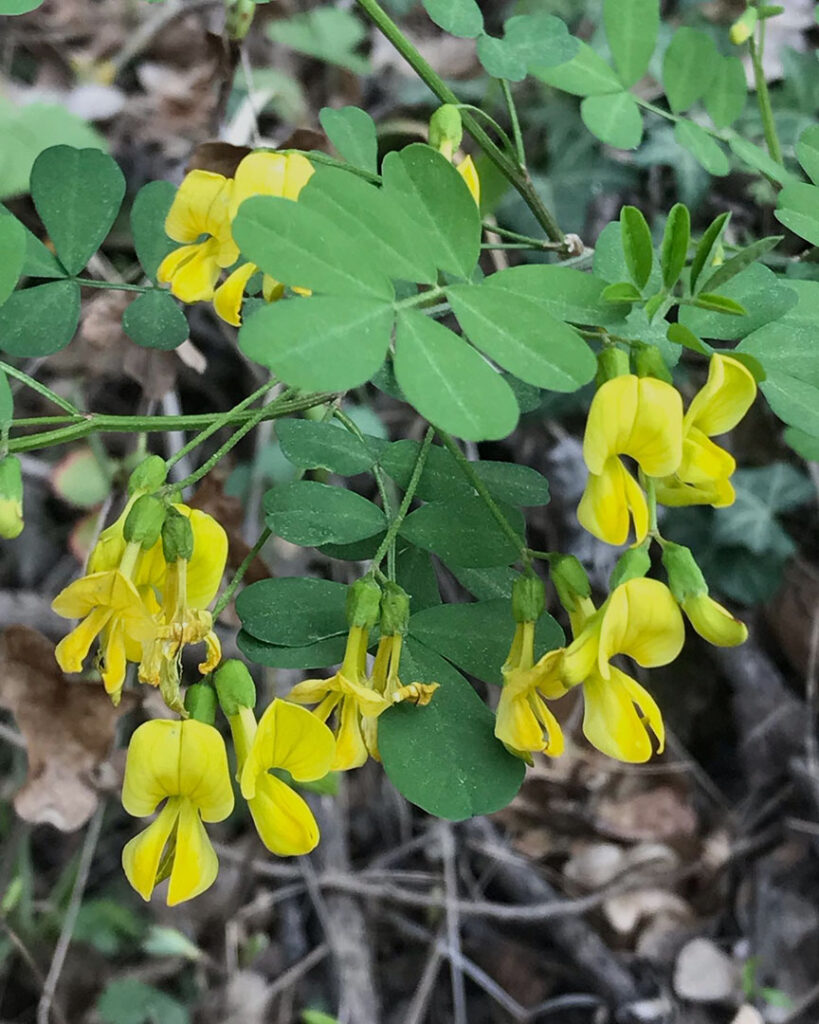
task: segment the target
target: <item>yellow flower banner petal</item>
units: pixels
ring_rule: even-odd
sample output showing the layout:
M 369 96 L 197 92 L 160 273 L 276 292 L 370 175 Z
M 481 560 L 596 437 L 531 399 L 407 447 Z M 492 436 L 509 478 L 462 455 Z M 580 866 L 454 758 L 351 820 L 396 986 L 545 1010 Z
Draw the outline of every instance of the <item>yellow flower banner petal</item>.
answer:
M 744 364 L 728 356 L 714 354 L 710 360 L 707 382 L 693 399 L 685 416 L 686 426 L 694 426 L 709 436 L 720 435 L 734 428 L 746 414 L 756 397 L 757 387 L 754 377 Z
M 684 625 L 679 608 L 667 586 L 654 579 L 637 578 L 629 580 L 614 590 L 606 604 L 600 628 L 598 669 L 605 679 L 608 675 L 610 659 L 617 654 L 626 654 L 645 667 L 654 667 L 668 664 L 678 656 L 684 644 Z

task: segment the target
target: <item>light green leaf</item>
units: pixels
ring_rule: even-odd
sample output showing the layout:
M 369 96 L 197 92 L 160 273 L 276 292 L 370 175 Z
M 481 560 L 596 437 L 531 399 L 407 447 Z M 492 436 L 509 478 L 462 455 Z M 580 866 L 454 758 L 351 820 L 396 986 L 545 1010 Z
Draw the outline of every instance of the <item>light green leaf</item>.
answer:
M 15 291 L 0 308 L 0 349 L 12 355 L 30 357 L 49 355 L 63 348 L 71 341 L 77 326 L 80 310 L 80 288 L 74 281 L 55 281 L 22 290 Z
M 464 38 L 475 38 L 483 31 L 483 16 L 479 7 L 475 0 L 423 0 L 424 6 L 429 16 L 438 26 L 451 35 Z
M 644 216 L 640 210 L 632 206 L 625 206 L 621 209 L 620 218 L 621 239 L 624 257 L 631 277 L 639 289 L 644 289 L 650 278 L 654 260 L 654 250 L 650 229 Z
M 394 317 L 393 307 L 377 300 L 354 296 L 291 299 L 264 306 L 247 318 L 239 333 L 239 346 L 248 357 L 265 366 L 286 383 L 296 387 L 313 390 L 346 390 L 360 385 L 369 379 L 382 365 L 388 348 Z
M 479 211 L 464 181 L 448 160 L 427 145 L 418 143 L 386 156 L 381 167 L 387 201 L 400 205 L 423 233 L 429 254 L 439 269 L 466 279 L 472 274 L 480 252 L 481 225 Z
M 643 120 L 639 107 L 631 93 L 623 91 L 619 93 L 588 96 L 581 102 L 581 116 L 586 127 L 602 142 L 619 149 L 634 149 L 640 144 L 643 134 Z
M 295 577 L 281 577 L 252 583 L 239 593 L 236 602 L 236 611 L 245 632 L 261 642 L 288 647 L 306 647 L 328 638 L 346 635 L 348 625 L 345 611 L 348 588 L 342 584 L 323 579 Z
M 102 503 L 111 491 L 111 468 L 108 464 L 102 465 L 93 450 L 87 446 L 82 446 L 61 460 L 54 470 L 51 483 L 54 491 L 67 502 L 79 508 L 90 509 Z
M 767 152 L 739 135 L 734 134 L 729 137 L 728 142 L 730 147 L 737 157 L 750 166 L 783 186 L 799 182 L 797 178 L 776 161 L 771 158 Z
M 678 121 L 674 128 L 674 136 L 679 145 L 686 149 L 706 171 L 715 176 L 724 176 L 728 174 L 731 168 L 729 157 L 720 144 L 701 126 L 691 121 Z
M 819 187 L 805 183 L 788 184 L 779 194 L 777 208 L 774 212 L 777 220 L 796 234 L 814 245 L 819 245 Z
M 174 350 L 189 337 L 188 320 L 168 291 L 155 290 L 142 294 L 126 308 L 122 318 L 123 330 L 131 339 L 142 347 L 163 350 Z
M 785 430 L 784 439 L 789 446 L 801 457 L 807 461 L 819 462 L 819 437 L 798 428 L 793 427 L 789 427 Z
M 10 215 L 0 216 L 0 252 L 2 256 L 0 263 L 0 305 L 2 305 L 13 291 L 19 279 L 25 259 L 26 251 L 26 239 L 24 227 L 16 218 Z
M 354 51 L 364 41 L 366 31 L 361 23 L 350 10 L 334 6 L 326 5 L 306 12 L 294 15 L 287 19 L 273 22 L 268 25 L 267 32 L 271 39 L 299 52 L 347 69 L 355 74 L 366 75 L 371 71 L 368 60 Z
M 811 125 L 801 134 L 797 143 L 796 152 L 800 164 L 816 186 L 819 185 L 819 125 Z
M 742 272 L 720 287 L 720 294 L 736 301 L 748 311 L 747 316 L 731 317 L 686 306 L 680 308 L 679 320 L 700 337 L 730 341 L 743 338 L 764 325 L 780 318 L 796 305 L 797 295 L 793 286 L 796 282 L 784 281 L 763 265 L 756 263 L 748 267 Z
M 677 282 L 685 265 L 690 241 L 690 214 L 685 204 L 677 203 L 672 207 L 666 222 L 660 253 L 660 261 L 664 287 L 670 290 Z
M 276 432 L 282 451 L 288 460 L 298 467 L 308 469 L 322 468 L 345 476 L 353 475 L 367 471 L 375 461 L 375 456 L 359 438 L 345 429 L 330 422 L 318 422 L 285 418 L 277 421 Z
M 204 954 L 198 946 L 179 930 L 171 927 L 158 925 L 151 925 L 142 945 L 143 951 L 153 956 L 170 957 L 181 957 L 193 962 L 201 960 Z
M 4 428 L 10 423 L 13 418 L 13 397 L 6 372 L 0 368 L 0 429 Z
M 477 568 L 508 565 L 519 559 L 520 550 L 502 530 L 479 496 L 472 496 L 428 503 L 409 515 L 402 526 L 401 534 L 417 546 L 433 552 L 448 564 Z M 523 544 L 524 521 L 519 511 L 505 505 L 504 509 Z
M 676 31 L 664 55 L 662 72 L 663 84 L 673 113 L 680 113 L 686 110 L 707 93 L 713 80 L 718 56 L 713 40 L 702 31 L 683 26 Z
M 112 158 L 96 149 L 78 149 L 68 146 L 55 146 L 46 150 L 37 157 L 31 172 L 31 191 L 35 206 L 55 246 L 59 259 L 70 275 L 79 273 L 104 240 L 119 210 L 125 191 L 125 180 L 119 167 Z
M 628 87 L 638 81 L 646 72 L 656 44 L 660 18 L 659 0 L 604 0 L 603 9 L 604 25 L 614 62 L 623 84 Z
M 377 265 L 377 257 L 356 239 L 352 239 L 334 221 L 303 203 L 281 197 L 257 196 L 244 200 L 232 225 L 232 233 L 244 256 L 278 280 L 321 293 L 344 296 L 355 295 L 391 300 L 394 294 L 391 283 Z
M 629 303 L 641 302 L 643 297 L 641 292 L 632 282 L 615 282 L 605 287 L 602 294 L 604 299 L 610 303 Z
M 577 96 L 589 96 L 623 92 L 623 84 L 618 76 L 608 63 L 602 58 L 585 42 L 579 41 L 578 53 L 569 61 L 556 67 L 532 66 L 531 71 L 537 78 L 554 87 Z
M 542 388 L 566 392 L 575 391 L 593 377 L 596 369 L 596 361 L 590 349 L 576 331 L 551 315 L 545 306 L 533 299 L 519 295 L 512 299 L 507 289 L 497 289 L 488 284 L 479 286 L 463 285 L 447 288 L 447 296 L 463 330 L 472 342 L 498 364 L 526 382 Z
M 494 717 L 466 680 L 438 655 L 410 637 L 405 646 L 401 661 L 402 681 L 436 682 L 440 685 L 427 707 L 415 707 L 404 703 L 386 711 L 378 720 L 379 747 L 387 776 L 405 797 L 429 813 L 450 820 L 460 820 L 474 815 L 490 813 L 508 804 L 519 789 L 524 773 L 524 763 L 509 753 L 494 735 Z
M 340 663 L 343 657 L 346 637 L 342 635 L 327 638 L 308 645 L 296 647 L 277 645 L 263 642 L 241 629 L 237 636 L 237 645 L 242 654 L 252 662 L 271 667 L 298 669 L 319 669 Z
M 165 220 L 177 191 L 169 181 L 151 181 L 142 187 L 135 198 L 130 215 L 130 220 L 136 254 L 146 274 L 152 282 L 156 283 L 156 275 L 159 265 L 167 254 L 177 248 L 178 244 L 167 236 L 164 229 Z
M 720 129 L 727 128 L 740 116 L 744 108 L 747 96 L 747 87 L 745 73 L 741 59 L 737 56 L 728 56 L 718 55 L 714 67 L 714 74 L 704 98 L 706 109 L 715 126 Z
M 515 15 L 506 21 L 504 27 L 504 36 L 501 40 L 482 33 L 477 40 L 477 54 L 484 68 L 490 75 L 512 81 L 522 81 L 531 66 L 549 67 L 563 64 L 574 57 L 579 47 L 578 41 L 568 33 L 565 23 L 555 16 L 543 12 L 534 14 Z
M 330 141 L 345 161 L 372 173 L 377 173 L 377 161 L 378 143 L 375 123 L 368 113 L 356 106 L 346 106 L 338 109 L 324 106 L 319 113 L 319 120 Z
M 710 292 L 722 286 L 758 260 L 762 256 L 777 246 L 782 241 L 783 235 L 761 238 L 739 251 L 710 274 L 702 285 L 700 290 Z
M 713 351 L 712 347 L 707 345 L 692 331 L 681 323 L 669 324 L 667 331 L 667 339 L 673 343 L 677 344 L 704 355 L 710 356 Z
M 329 543 L 345 544 L 372 536 L 385 528 L 386 524 L 383 511 L 356 492 L 311 481 L 300 480 L 273 488 L 264 495 L 265 522 L 275 534 L 292 543 L 304 546 L 313 546 Z
M 742 304 L 731 298 L 714 293 L 700 292 L 694 301 L 694 305 L 699 308 L 710 310 L 721 313 L 742 316 L 747 316 L 748 312 Z
M 555 318 L 580 324 L 597 324 L 600 317 L 610 321 L 620 316 L 620 311 L 601 297 L 607 283 L 590 273 L 556 265 L 532 264 L 513 267 L 494 273 L 485 280 L 485 284 L 494 288 L 502 288 L 513 294 L 536 300 Z
M 723 233 L 731 216 L 730 212 L 724 212 L 714 219 L 703 234 L 695 252 L 690 269 L 690 287 L 693 292 L 703 268 L 712 266 L 716 253 L 721 242 Z
M 0 0 L 0 15 L 4 16 L 25 14 L 41 6 L 43 0 Z
M 509 386 L 470 345 L 443 325 L 415 310 L 401 310 L 397 320 L 394 363 L 397 382 L 407 399 L 421 415 L 437 426 L 467 440 L 499 439 L 511 433 L 517 423 L 519 412 L 514 396 Z
M 154 987 L 134 978 L 122 978 L 108 982 L 96 1003 L 96 1011 L 103 1024 L 155 1024 L 160 1021 L 164 1024 L 189 1024 L 190 1018 L 187 1010 L 182 1004 Z

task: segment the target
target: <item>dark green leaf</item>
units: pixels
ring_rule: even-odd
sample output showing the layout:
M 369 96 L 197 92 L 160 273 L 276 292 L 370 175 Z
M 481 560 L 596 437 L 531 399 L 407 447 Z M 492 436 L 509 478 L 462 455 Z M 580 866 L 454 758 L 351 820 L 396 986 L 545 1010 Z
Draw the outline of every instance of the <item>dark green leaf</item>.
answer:
M 285 418 L 277 421 L 276 431 L 283 453 L 294 465 L 307 469 L 322 468 L 345 476 L 354 475 L 365 471 L 373 465 L 375 457 L 357 437 L 343 428 L 330 423 Z
M 176 191 L 171 183 L 166 181 L 152 181 L 143 186 L 138 192 L 131 209 L 130 220 L 136 254 L 147 276 L 155 283 L 157 270 L 162 261 L 178 244 L 167 236 L 164 228 L 165 220 L 174 199 Z
M 715 540 L 726 545 L 734 544 L 745 547 L 756 555 L 763 555 L 770 550 L 784 556 L 795 550 L 795 545 L 775 518 L 777 514 L 795 509 L 815 499 L 815 490 L 809 478 L 794 467 L 784 462 L 776 462 L 761 468 L 737 470 L 732 481 L 736 491 L 736 501 L 715 518 Z
M 346 640 L 346 634 L 330 637 L 305 646 L 293 647 L 270 644 L 256 638 L 241 629 L 236 638 L 238 647 L 242 654 L 251 661 L 268 667 L 298 669 L 314 669 L 323 668 L 340 663 L 343 658 Z
M 728 155 L 719 143 L 701 126 L 691 121 L 678 121 L 674 128 L 674 136 L 677 142 L 690 153 L 701 166 L 710 174 L 717 176 L 724 176 L 728 174 L 731 166 Z
M 721 129 L 728 128 L 740 115 L 744 108 L 747 96 L 747 86 L 743 63 L 739 57 L 720 55 L 716 60 L 714 74 L 708 89 L 705 94 L 705 106 L 715 126 Z
M 508 565 L 520 558 L 520 550 L 500 527 L 478 495 L 428 503 L 409 515 L 402 526 L 401 534 L 420 548 L 432 551 L 448 564 L 477 568 Z M 504 507 L 505 513 L 524 544 L 524 522 L 519 510 Z
M 239 333 L 239 346 L 248 357 L 265 366 L 289 385 L 312 390 L 345 390 L 363 384 L 379 369 L 386 355 L 394 318 L 392 306 L 373 299 L 351 295 L 341 296 L 291 299 L 263 306 L 246 319 Z
M 676 284 L 685 265 L 690 241 L 690 214 L 685 204 L 677 203 L 672 208 L 667 219 L 660 253 L 660 260 L 664 287 L 670 290 Z
M 658 0 L 604 0 L 603 11 L 605 29 L 615 65 L 625 86 L 631 86 L 645 74 L 656 44 L 660 17 Z
M 320 545 L 318 549 L 329 558 L 344 561 L 363 561 L 372 560 L 387 530 L 383 529 L 377 533 L 367 538 L 358 541 L 347 543 L 328 543 Z
M 327 5 L 268 24 L 267 31 L 271 39 L 302 53 L 347 69 L 358 75 L 366 75 L 371 71 L 368 60 L 356 53 L 356 49 L 364 40 L 367 31 L 351 11 L 335 6 Z
M 413 613 L 441 604 L 441 600 L 436 571 L 431 556 L 414 545 L 401 538 L 396 547 L 396 580 L 410 596 L 410 608 Z
M 703 32 L 683 26 L 676 31 L 664 55 L 662 72 L 663 82 L 668 100 L 673 112 L 678 113 L 685 111 L 708 92 L 714 77 L 718 55 L 712 39 Z
M 717 216 L 711 223 L 704 233 L 697 247 L 690 269 L 690 289 L 694 291 L 700 274 L 704 268 L 713 264 L 714 255 L 721 242 L 723 232 L 731 216 L 730 212 L 726 212 Z
M 56 281 L 14 292 L 0 308 L 0 349 L 12 355 L 28 357 L 49 355 L 63 348 L 71 341 L 77 326 L 80 310 L 80 288 L 74 281 Z
M 0 305 L 2 305 L 13 291 L 21 275 L 26 253 L 26 238 L 23 226 L 14 216 L 0 216 L 0 252 L 2 256 L 0 263 Z
M 383 512 L 374 504 L 355 492 L 311 481 L 297 481 L 271 489 L 264 496 L 265 521 L 275 534 L 292 543 L 307 546 L 314 546 L 327 543 L 347 543 L 369 537 L 383 529 L 386 525 Z
M 345 635 L 348 628 L 346 613 L 347 587 L 329 580 L 297 577 L 283 577 L 264 580 L 251 584 L 241 591 L 236 600 L 236 611 L 245 632 L 256 639 L 272 645 L 288 647 L 305 647 L 326 639 Z
M 639 106 L 633 96 L 627 90 L 616 93 L 588 96 L 581 102 L 581 116 L 586 127 L 599 139 L 606 144 L 619 149 L 635 149 L 640 144 L 643 134 L 643 121 Z
M 451 35 L 464 38 L 475 38 L 483 31 L 483 16 L 479 7 L 475 0 L 423 0 L 424 6 L 429 16 L 438 26 Z
M 758 240 L 738 252 L 719 267 L 708 277 L 701 287 L 700 291 L 711 292 L 725 284 L 765 254 L 777 246 L 784 236 L 779 235 L 766 237 Z
M 68 146 L 54 146 L 42 152 L 35 162 L 31 174 L 31 192 L 37 210 L 54 244 L 61 263 L 71 275 L 79 273 L 104 240 L 117 214 L 125 192 L 125 180 L 119 167 L 112 158 L 96 149 L 78 149 Z
M 644 216 L 640 210 L 632 206 L 625 206 L 621 209 L 620 218 L 621 238 L 624 256 L 631 278 L 641 291 L 649 281 L 654 260 L 653 244 L 650 229 Z
M 125 332 L 130 338 L 142 347 L 164 350 L 174 350 L 189 337 L 188 321 L 168 291 L 154 290 L 143 294 L 126 308 L 122 318 L 122 325 Z
M 439 427 L 467 440 L 483 440 L 503 438 L 513 431 L 518 419 L 518 408 L 510 387 L 472 347 L 443 325 L 415 310 L 401 310 L 398 315 L 396 332 L 394 364 L 397 381 L 407 399 L 422 416 Z
M 377 173 L 377 155 L 378 147 L 375 123 L 366 111 L 354 106 L 347 106 L 337 109 L 326 107 L 322 108 L 319 114 L 320 123 L 331 142 L 345 161 L 372 173 Z
M 499 598 L 509 600 L 514 582 L 520 574 L 509 567 L 490 567 L 484 568 L 450 567 L 450 570 L 461 585 L 470 593 L 483 602 Z
M 4 206 L 0 205 L 0 232 L 5 221 L 12 221 L 17 224 L 25 239 L 23 265 L 19 273 L 23 276 L 50 278 L 62 278 L 66 275 L 56 258 L 36 236 L 10 213 Z
M 524 763 L 508 753 L 494 735 L 494 717 L 464 678 L 441 657 L 410 638 L 405 646 L 401 661 L 401 677 L 404 682 L 439 682 L 439 687 L 427 707 L 416 707 L 404 704 L 388 710 L 378 720 L 378 739 L 385 770 L 391 781 L 406 798 L 431 814 L 451 820 L 461 820 L 473 815 L 490 813 L 508 804 L 519 788 L 524 774 Z
M 566 92 L 579 96 L 588 96 L 623 92 L 623 84 L 612 68 L 586 42 L 580 41 L 577 53 L 570 61 L 556 67 L 546 67 L 533 64 L 532 71 L 536 76 L 547 84 Z

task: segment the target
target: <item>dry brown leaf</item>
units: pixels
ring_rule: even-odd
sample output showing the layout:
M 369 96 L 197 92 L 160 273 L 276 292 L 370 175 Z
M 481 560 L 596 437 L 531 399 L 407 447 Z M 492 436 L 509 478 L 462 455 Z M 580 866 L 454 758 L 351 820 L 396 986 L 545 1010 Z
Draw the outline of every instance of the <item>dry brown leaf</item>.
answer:
M 686 838 L 696 835 L 698 824 L 697 816 L 687 796 L 670 786 L 659 786 L 644 793 L 638 793 L 626 799 L 608 799 L 600 801 L 597 816 L 609 832 L 628 840 L 644 839 L 663 840 Z
M 21 818 L 35 824 L 48 823 L 65 832 L 76 831 L 87 822 L 97 807 L 99 790 L 114 783 L 105 767 L 113 744 L 117 719 L 135 705 L 136 697 L 126 693 L 118 709 L 112 706 L 101 684 L 69 681 L 56 665 L 53 643 L 36 630 L 21 626 L 10 626 L 0 638 L 0 706 L 11 712 L 25 741 L 29 761 L 27 779 L 14 799 L 15 809 Z

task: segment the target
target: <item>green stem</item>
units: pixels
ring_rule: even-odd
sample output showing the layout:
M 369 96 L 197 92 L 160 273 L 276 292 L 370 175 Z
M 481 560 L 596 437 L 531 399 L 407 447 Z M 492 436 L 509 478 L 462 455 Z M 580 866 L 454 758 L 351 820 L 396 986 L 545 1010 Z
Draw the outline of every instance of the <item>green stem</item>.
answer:
M 491 115 L 481 108 L 471 104 L 461 103 L 457 105 L 459 110 L 464 111 L 468 111 L 483 119 L 498 135 L 507 151 L 511 155 L 515 154 L 515 148 L 514 144 L 506 132 Z
M 525 152 L 519 119 L 516 107 L 509 82 L 505 79 L 499 79 L 501 87 L 508 110 L 512 127 L 516 155 L 518 164 L 524 174 L 526 170 L 526 161 Z
M 26 373 L 3 361 L 0 361 L 0 371 L 20 381 L 27 386 L 75 417 L 82 417 L 82 413 L 77 407 Z
M 236 570 L 230 582 L 217 601 L 212 611 L 213 620 L 216 620 L 219 615 L 229 603 L 247 571 L 250 566 L 272 534 L 271 528 L 266 526 L 263 530 L 258 539 Z
M 397 513 L 390 523 L 386 534 L 372 560 L 372 570 L 377 570 L 381 562 L 395 540 L 406 516 L 414 496 L 423 471 L 434 434 L 434 428 L 428 427 L 422 443 L 412 473 Z
M 346 172 L 351 173 L 375 184 L 381 184 L 381 176 L 377 174 L 335 158 L 327 154 L 312 150 L 309 154 L 310 163 L 319 164 L 342 169 Z M 292 154 L 305 155 L 303 150 L 278 150 L 277 152 L 283 154 Z
M 490 493 L 484 482 L 476 472 L 473 466 L 451 436 L 438 428 L 438 434 L 444 445 L 454 457 L 461 470 L 482 499 L 490 512 L 504 533 L 520 552 L 522 563 L 526 566 L 531 565 L 531 556 L 525 541 L 514 529 Z
M 764 72 L 762 60 L 764 44 L 764 19 L 760 25 L 759 45 L 752 35 L 749 41 L 750 54 L 752 61 L 756 88 L 757 100 L 762 120 L 764 135 L 769 153 L 773 160 L 782 165 L 783 161 L 782 151 L 775 124 L 768 87 Z
M 464 112 L 462 118 L 464 126 L 492 161 L 521 195 L 548 236 L 553 241 L 562 242 L 564 236 L 557 222 L 538 194 L 528 174 L 520 170 L 491 138 L 470 112 Z M 413 45 L 409 41 L 396 24 L 376 0 L 355 0 L 382 33 L 393 45 L 441 102 L 459 105 L 459 99 Z
M 397 310 L 405 308 L 411 308 L 417 306 L 445 295 L 445 288 L 440 286 L 434 286 L 417 294 L 393 303 L 393 307 Z
M 487 221 L 483 221 L 482 226 L 484 231 L 493 233 L 501 237 L 509 239 L 516 242 L 525 243 L 530 246 L 548 250 L 556 250 L 562 247 L 560 243 L 550 242 L 539 239 L 507 229 Z
M 88 278 L 73 277 L 69 279 L 83 287 L 128 291 L 144 293 L 162 290 L 153 285 L 145 286 L 120 282 L 116 282 L 100 281 Z

